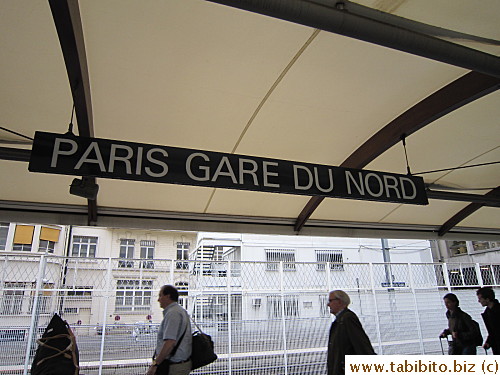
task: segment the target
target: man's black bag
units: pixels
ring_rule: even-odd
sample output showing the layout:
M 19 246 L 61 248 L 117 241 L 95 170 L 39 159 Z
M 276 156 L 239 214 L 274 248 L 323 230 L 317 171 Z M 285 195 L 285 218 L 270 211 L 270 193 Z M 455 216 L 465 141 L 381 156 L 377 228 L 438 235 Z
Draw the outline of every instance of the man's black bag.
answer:
M 205 366 L 213 362 L 218 358 L 214 351 L 214 344 L 210 336 L 200 331 L 193 332 L 192 341 L 192 353 L 191 357 L 192 365 L 192 370 Z M 195 325 L 199 328 L 195 322 Z
M 483 344 L 483 338 L 481 333 L 479 324 L 477 321 L 473 320 L 472 321 L 472 325 L 473 329 L 472 330 L 474 334 L 473 337 L 473 344 L 476 346 L 482 346 Z
M 192 365 L 192 370 L 205 366 L 213 362 L 218 358 L 214 351 L 214 344 L 212 340 L 210 335 L 205 334 L 192 318 L 191 319 L 192 321 L 198 330 L 198 331 L 193 332 L 192 341 L 192 353 L 191 357 Z
M 79 372 L 79 356 L 75 338 L 71 330 L 65 321 L 63 321 L 59 315 L 55 314 L 46 328 L 41 338 L 37 341 L 39 345 L 32 364 L 31 371 L 31 375 L 77 375 Z

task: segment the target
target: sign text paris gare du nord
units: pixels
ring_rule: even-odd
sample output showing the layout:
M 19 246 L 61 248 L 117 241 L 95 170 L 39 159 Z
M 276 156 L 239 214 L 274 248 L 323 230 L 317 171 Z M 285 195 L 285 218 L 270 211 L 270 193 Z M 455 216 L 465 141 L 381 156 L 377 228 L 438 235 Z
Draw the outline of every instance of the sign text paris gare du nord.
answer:
M 104 139 L 80 137 L 69 134 L 58 134 L 42 132 L 36 132 L 29 165 L 29 171 L 58 174 L 165 183 L 293 194 L 403 203 L 424 205 L 428 203 L 423 179 L 419 177 L 298 162 L 240 155 Z

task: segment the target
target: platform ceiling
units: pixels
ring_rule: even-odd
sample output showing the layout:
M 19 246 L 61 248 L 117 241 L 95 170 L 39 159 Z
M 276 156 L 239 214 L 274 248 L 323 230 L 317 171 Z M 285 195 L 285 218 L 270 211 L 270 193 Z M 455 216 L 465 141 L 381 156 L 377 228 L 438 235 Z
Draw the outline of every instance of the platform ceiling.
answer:
M 307 25 L 204 0 L 105 0 L 58 1 L 71 12 L 67 20 L 75 29 L 80 67 L 65 60 L 64 39 L 73 36 L 55 28 L 65 11 L 53 1 L 27 0 L 20 1 L 0 0 L 0 136 L 1 156 L 0 220 L 6 220 L 213 231 L 242 231 L 266 233 L 444 238 L 500 238 L 500 214 L 497 191 L 500 184 L 500 164 L 488 164 L 500 161 L 500 57 L 499 0 L 430 0 L 288 1 L 299 7 L 314 3 L 329 12 L 353 13 L 358 19 L 375 17 L 381 25 L 401 20 L 404 26 L 394 26 L 393 36 L 414 26 L 423 27 L 414 33 L 475 50 L 464 65 L 457 52 L 449 52 L 445 62 L 327 31 L 328 24 Z M 339 166 L 406 174 L 407 169 L 401 135 L 405 134 L 409 167 L 416 173 L 488 163 L 481 166 L 421 174 L 431 190 L 493 197 L 491 201 L 477 203 L 430 197 L 428 206 L 419 206 L 232 190 L 103 179 L 97 179 L 100 189 L 95 203 L 68 193 L 73 177 L 28 172 L 28 163 L 9 155 L 29 151 L 36 130 L 65 134 L 72 115 L 73 97 L 80 95 L 76 101 L 75 134 L 85 128 L 95 137 Z M 79 87 L 68 73 L 68 69 L 82 79 Z M 278 14 L 287 4 L 273 1 Z M 364 15 L 355 14 L 365 9 L 382 11 Z M 227 1 L 244 7 L 253 1 Z M 386 14 L 402 17 L 380 22 Z M 88 114 L 87 124 L 81 119 L 84 108 Z M 293 17 L 306 17 L 299 10 Z M 367 37 L 379 37 L 372 30 Z M 423 41 L 423 49 L 432 48 Z

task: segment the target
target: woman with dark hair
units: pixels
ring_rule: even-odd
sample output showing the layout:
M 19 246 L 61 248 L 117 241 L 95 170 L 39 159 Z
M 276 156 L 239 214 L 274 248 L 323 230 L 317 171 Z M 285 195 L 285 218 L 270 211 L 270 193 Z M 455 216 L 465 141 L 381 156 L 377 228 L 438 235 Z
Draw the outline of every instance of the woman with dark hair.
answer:
M 449 355 L 476 355 L 476 346 L 474 343 L 475 332 L 471 316 L 463 311 L 459 306 L 459 301 L 456 295 L 452 293 L 448 293 L 443 297 L 444 303 L 447 309 L 446 316 L 448 320 L 448 328 L 441 333 L 440 338 L 444 338 L 451 334 L 452 340 L 449 344 Z

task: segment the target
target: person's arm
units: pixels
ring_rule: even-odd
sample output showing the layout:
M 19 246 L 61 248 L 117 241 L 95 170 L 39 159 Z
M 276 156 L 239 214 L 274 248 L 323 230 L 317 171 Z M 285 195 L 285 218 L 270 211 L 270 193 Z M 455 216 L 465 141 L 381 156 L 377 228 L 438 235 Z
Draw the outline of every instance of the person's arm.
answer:
M 162 362 L 168 358 L 172 350 L 175 346 L 176 342 L 176 340 L 168 339 L 164 341 L 164 342 L 159 354 L 158 355 L 150 366 L 148 370 L 147 375 L 154 375 L 156 372 L 157 368 Z
M 446 329 L 444 329 L 442 333 L 441 333 L 439 337 L 442 338 L 444 338 L 452 333 L 450 331 L 447 327 Z

